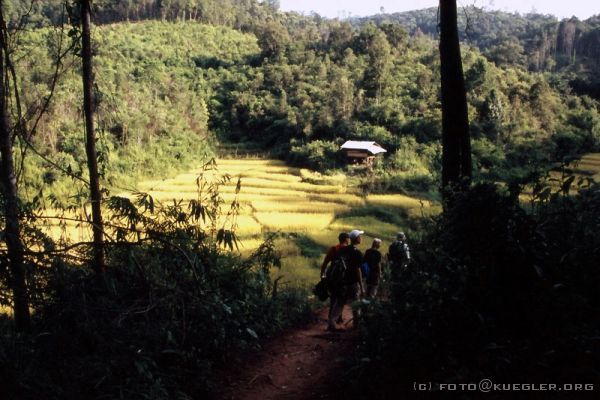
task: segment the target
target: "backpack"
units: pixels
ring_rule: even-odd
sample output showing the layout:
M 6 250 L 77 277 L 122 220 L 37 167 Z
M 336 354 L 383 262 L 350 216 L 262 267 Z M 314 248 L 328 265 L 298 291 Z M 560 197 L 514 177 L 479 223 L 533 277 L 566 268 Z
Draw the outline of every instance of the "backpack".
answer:
M 404 261 L 407 261 L 409 257 L 406 253 L 407 253 L 406 248 L 407 247 L 404 243 L 399 241 L 394 241 L 390 247 L 389 253 L 390 257 L 390 261 L 400 264 Z
M 327 285 L 326 281 L 322 279 L 317 283 L 313 289 L 313 294 L 321 301 L 326 301 L 329 296 Z
M 361 265 L 361 272 L 363 279 L 368 279 L 369 274 L 370 272 L 370 268 L 368 262 L 363 262 Z
M 342 257 L 337 257 L 331 264 L 326 271 L 326 278 L 329 290 L 333 293 L 339 294 L 343 291 L 344 285 L 344 280 L 346 275 L 347 269 L 347 265 L 345 259 Z

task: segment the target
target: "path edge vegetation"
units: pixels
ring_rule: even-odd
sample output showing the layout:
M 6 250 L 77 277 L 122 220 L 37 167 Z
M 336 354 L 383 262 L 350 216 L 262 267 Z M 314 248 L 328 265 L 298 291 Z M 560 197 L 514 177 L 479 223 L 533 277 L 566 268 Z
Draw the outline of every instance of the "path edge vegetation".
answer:
M 2 267 L 10 265 L 10 273 L 2 275 L 6 286 L 13 289 L 14 320 L 18 333 L 13 332 L 12 317 L 2 316 L 0 382 L 12 398 L 125 396 L 159 398 L 188 398 L 210 394 L 218 378 L 213 375 L 216 368 L 232 359 L 236 352 L 259 349 L 260 342 L 281 329 L 311 316 L 305 293 L 293 290 L 276 293 L 269 271 L 280 263 L 269 238 L 247 259 L 223 251 L 222 244 L 233 247 L 236 238 L 233 227 L 211 225 L 224 210 L 218 190 L 223 181 L 210 182 L 203 193 L 204 180 L 198 180 L 198 201 L 187 207 L 179 203 L 157 205 L 146 193 L 138 193 L 134 200 L 119 196 L 106 197 L 105 202 L 112 212 L 110 229 L 114 237 L 110 244 L 102 243 L 100 234 L 93 243 L 81 243 L 66 251 L 33 226 L 19 230 L 19 205 L 30 222 L 35 221 L 35 204 L 20 204 L 13 170 L 11 134 L 20 130 L 8 126 L 6 95 L 10 87 L 3 74 L 0 119 L 0 148 L 8 253 L 2 255 Z M 442 379 L 474 378 L 484 372 L 491 374 L 507 355 L 489 352 L 507 348 L 509 358 L 531 345 L 533 332 L 543 338 L 532 353 L 535 357 L 552 345 L 566 358 L 576 346 L 576 355 L 587 354 L 598 328 L 598 303 L 593 286 L 599 278 L 588 257 L 599 250 L 597 239 L 589 232 L 598 232 L 597 185 L 592 182 L 577 182 L 578 195 L 569 194 L 575 179 L 566 178 L 558 191 L 534 191 L 533 209 L 527 213 L 518 201 L 521 188 L 484 183 L 460 186 L 442 216 L 433 220 L 418 243 L 416 261 L 428 266 L 392 290 L 392 302 L 365 311 L 364 338 L 378 337 L 375 349 L 370 344 L 359 349 L 361 367 L 372 358 L 405 372 L 416 366 L 416 378 L 432 376 Z M 442 174 L 450 184 L 471 177 L 471 167 L 467 113 L 462 112 L 456 133 L 443 128 L 444 152 L 450 139 L 458 152 L 444 157 Z M 83 67 L 91 181 L 98 178 L 91 113 L 90 68 Z M 523 305 L 520 321 L 540 321 L 528 318 L 549 309 L 560 317 L 535 331 L 513 319 L 506 311 Z M 473 352 L 461 353 L 468 338 L 465 328 L 471 328 L 493 342 L 479 342 L 473 348 L 489 356 L 482 363 Z M 425 353 L 449 368 L 466 365 L 464 375 L 441 375 L 434 364 L 416 364 Z M 495 235 L 486 235 L 470 223 L 474 204 L 480 220 L 492 220 Z M 102 234 L 99 184 L 90 197 L 97 210 L 89 222 Z M 478 251 L 493 243 L 502 244 L 503 259 L 492 260 Z M 572 252 L 561 254 L 561 243 L 550 239 L 566 228 Z M 547 358 L 549 376 L 561 377 L 561 359 Z M 261 55 L 275 59 L 282 55 L 280 47 L 267 42 Z M 97 286 L 95 274 L 84 265 L 95 257 L 96 272 L 105 274 L 105 284 Z M 459 53 L 454 55 L 455 78 L 465 92 Z M 6 32 L 2 27 L 2 69 L 9 67 Z M 449 247 L 468 237 L 490 240 L 475 245 Z M 381 103 L 381 76 L 372 76 L 376 102 Z M 418 314 L 431 324 L 406 329 Z M 277 25 L 265 27 L 270 36 L 286 38 Z M 521 367 L 514 370 L 526 374 L 527 359 L 508 359 Z M 584 326 L 568 314 L 579 305 Z M 505 302 L 484 301 L 489 289 Z M 586 334 L 570 341 L 566 334 L 573 329 Z M 432 353 L 416 337 L 437 345 Z M 599 354 L 591 350 L 586 359 L 593 365 Z M 446 338 L 437 336 L 431 327 L 450 333 Z M 397 343 L 390 342 L 400 330 L 406 335 Z M 87 1 L 82 1 L 82 23 L 86 20 Z M 455 26 L 456 6 L 448 10 Z M 408 356 L 404 352 L 408 344 L 416 344 Z M 511 260 L 517 260 L 516 267 L 503 269 Z M 25 240 L 30 247 L 26 252 L 18 245 Z M 539 250 L 540 244 L 551 250 L 549 255 Z M 568 269 L 574 265 L 586 279 Z M 84 50 L 83 60 L 91 61 L 91 54 Z M 457 35 L 451 47 L 459 51 Z M 324 153 L 334 148 L 325 142 Z M 391 361 L 383 353 L 399 356 Z M 385 62 L 377 73 L 386 73 Z M 466 111 L 466 98 L 459 106 Z M 77 377 L 65 385 L 65 378 Z M 101 258 L 105 252 L 107 269 Z M 449 32 L 442 27 L 442 38 Z M 28 285 L 29 296 L 22 295 Z M 448 20 L 442 15 L 443 27 Z M 236 200 L 231 205 L 235 214 Z

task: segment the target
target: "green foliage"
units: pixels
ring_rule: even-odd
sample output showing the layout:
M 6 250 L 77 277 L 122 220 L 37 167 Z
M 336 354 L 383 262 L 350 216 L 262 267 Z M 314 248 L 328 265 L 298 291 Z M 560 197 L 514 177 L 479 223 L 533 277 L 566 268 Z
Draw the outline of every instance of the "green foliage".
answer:
M 290 43 L 290 38 L 285 27 L 279 23 L 271 21 L 262 26 L 255 28 L 255 33 L 258 39 L 258 43 L 262 50 L 262 56 L 267 58 L 272 57 L 276 57 L 282 54 L 286 47 Z
M 589 338 L 598 337 L 598 273 L 593 261 L 598 258 L 598 187 L 569 178 L 561 179 L 557 187 L 540 183 L 534 187 L 529 215 L 517 204 L 520 186 L 537 180 L 546 170 L 600 145 L 596 80 L 593 75 L 575 75 L 579 68 L 597 67 L 597 20 L 560 22 L 535 14 L 523 18 L 499 13 L 484 13 L 472 23 L 471 42 L 480 48 L 463 47 L 477 179 L 506 180 L 508 189 L 479 184 L 449 204 L 444 216 L 431 223 L 409 219 L 405 213 L 374 206 L 349 212 L 337 221 L 340 230 L 358 224 L 391 237 L 399 224 L 412 229 L 416 269 L 391 288 L 391 303 L 376 304 L 366 312 L 365 355 L 380 362 L 382 370 L 363 368 L 358 372 L 377 374 L 389 383 L 398 378 L 462 382 L 495 375 L 506 381 L 521 381 L 534 362 L 542 366 L 540 375 L 557 372 L 574 347 L 589 365 L 597 365 L 598 355 Z M 94 34 L 100 157 L 105 184 L 114 190 L 133 185 L 143 176 L 164 176 L 208 157 L 215 137 L 266 149 L 298 165 L 321 170 L 340 168 L 338 146 L 346 139 L 373 140 L 389 150 L 373 171 L 362 169 L 366 191 L 435 191 L 440 167 L 439 59 L 433 34 L 438 31 L 435 10 L 378 17 L 356 30 L 347 22 L 279 13 L 277 1 L 95 1 L 96 23 L 149 20 L 96 26 Z M 297 237 L 299 256 L 280 261 L 271 238 L 247 259 L 224 251 L 236 247 L 237 200 L 226 210 L 218 193 L 225 176 L 210 184 L 199 178 L 196 200 L 161 205 L 142 192 L 135 202 L 120 196 L 107 197 L 111 215 L 107 253 L 110 266 L 105 283 L 99 284 L 81 261 L 90 256 L 84 244 L 63 250 L 39 230 L 37 208 L 46 193 L 54 206 L 86 203 L 86 194 L 78 181 L 85 178 L 78 68 L 68 69 L 60 76 L 48 114 L 41 119 L 32 141 L 39 154 L 19 160 L 23 193 L 30 201 L 24 209 L 24 237 L 28 248 L 27 267 L 35 325 L 33 336 L 15 336 L 7 319 L 0 320 L 0 385 L 9 398 L 203 398 L 218 384 L 215 374 L 241 351 L 255 349 L 261 341 L 286 326 L 302 321 L 310 314 L 304 293 L 271 279 L 272 267 L 289 268 L 302 283 L 313 281 L 318 269 L 294 267 L 316 255 L 313 240 Z M 35 2 L 27 27 L 14 45 L 25 110 L 49 96 L 53 60 L 60 40 L 69 37 L 47 26 L 61 20 L 62 1 Z M 10 305 L 6 255 L 0 251 L 0 305 Z M 13 26 L 28 1 L 5 2 Z M 76 57 L 64 60 L 64 65 L 75 65 Z M 561 74 L 526 72 L 561 70 Z M 580 195 L 568 197 L 579 184 Z
M 519 65 L 534 71 L 552 70 L 556 67 L 570 67 L 576 64 L 597 68 L 599 60 L 597 49 L 592 45 L 598 34 L 598 19 L 593 17 L 581 22 L 575 18 L 558 21 L 556 17 L 533 12 L 523 15 L 498 11 L 485 11 L 475 5 L 465 7 L 458 14 L 458 30 L 461 41 L 475 45 L 491 60 L 500 65 Z M 358 26 L 374 23 L 381 26 L 389 24 L 398 24 L 413 34 L 422 33 L 429 35 L 439 35 L 437 8 L 424 9 L 392 14 L 381 14 L 352 20 Z
M 492 184 L 476 185 L 467 192 L 455 197 L 442 216 L 422 228 L 421 234 L 412 235 L 411 247 L 414 259 L 408 271 L 391 284 L 391 300 L 364 308 L 360 351 L 352 361 L 357 373 L 366 377 L 348 390 L 356 399 L 366 395 L 384 398 L 402 393 L 413 393 L 413 381 L 454 382 L 475 382 L 485 378 L 495 382 L 521 380 L 567 382 L 581 376 L 597 377 L 600 357 L 594 338 L 600 332 L 597 257 L 600 242 L 594 233 L 600 228 L 598 187 L 566 176 L 561 182 L 560 189 L 547 191 L 543 184 L 531 213 L 526 213 L 517 202 L 518 193 L 508 193 Z M 564 359 L 585 360 L 567 371 L 564 367 Z M 576 196 L 567 194 L 574 187 L 580 189 Z M 363 382 L 377 382 L 372 386 Z
M 107 187 L 132 186 L 144 175 L 167 175 L 209 155 L 215 136 L 221 140 L 252 144 L 294 164 L 322 170 L 343 167 L 336 146 L 349 139 L 376 141 L 389 151 L 380 165 L 382 179 L 403 190 L 434 188 L 439 169 L 435 147 L 440 140 L 439 63 L 435 41 L 424 35 L 407 36 L 397 23 L 367 24 L 355 31 L 349 24 L 282 13 L 268 20 L 259 18 L 246 28 L 254 34 L 243 34 L 225 27 L 201 25 L 194 22 L 149 22 L 98 26 L 96 66 L 101 158 Z M 547 162 L 538 168 L 552 168 L 552 163 L 598 145 L 600 120 L 595 99 L 582 100 L 569 92 L 568 77 L 528 73 L 510 63 L 499 68 L 473 48 L 463 48 L 473 138 L 488 140 L 485 158 L 481 158 L 481 176 L 492 171 L 498 177 L 527 174 L 520 159 L 508 155 L 525 142 L 531 151 L 537 146 L 557 147 L 554 139 L 562 141 L 571 138 L 568 149 L 533 158 Z M 85 178 L 83 148 L 78 138 L 83 128 L 78 113 L 78 79 L 74 71 L 68 71 L 60 81 L 48 117 L 41 121 L 34 142 L 41 154 Z M 50 29 L 40 29 L 21 37 L 19 70 L 26 78 L 24 104 L 35 104 L 38 93 L 48 91 L 50 56 L 57 37 Z M 65 205 L 72 183 L 60 173 L 43 180 L 44 161 L 32 156 L 25 163 L 24 180 L 34 193 L 44 188 Z M 507 153 L 493 161 L 488 155 Z M 326 40 L 314 32 L 327 32 Z
M 206 397 L 217 389 L 220 382 L 219 371 L 238 358 L 241 352 L 257 349 L 263 341 L 287 326 L 306 321 L 312 314 L 304 291 L 290 288 L 277 289 L 277 282 L 271 279 L 271 270 L 282 265 L 271 236 L 246 259 L 222 249 L 235 247 L 236 242 L 235 229 L 239 203 L 235 200 L 226 209 L 219 190 L 230 178 L 217 175 L 211 180 L 214 164 L 208 163 L 197 180 L 197 199 L 186 205 L 179 201 L 161 205 L 146 193 L 138 193 L 135 201 L 120 197 L 110 197 L 107 202 L 110 218 L 106 223 L 108 242 L 105 248 L 109 268 L 101 281 L 86 264 L 74 261 L 90 257 L 85 243 L 74 244 L 64 251 L 36 230 L 37 219 L 31 214 L 32 223 L 24 231 L 25 243 L 36 251 L 27 254 L 31 305 L 36 312 L 32 335 L 21 336 L 14 332 L 7 317 L 0 320 L 0 384 L 7 399 L 117 398 L 184 399 Z M 0 270 L 0 304 L 6 304 L 8 288 L 7 272 Z
M 312 169 L 320 171 L 330 170 L 343 163 L 339 154 L 339 145 L 335 142 L 316 140 L 302 145 L 292 145 L 288 159 L 289 162 L 293 165 L 307 166 Z
M 98 49 L 95 57 L 97 114 L 98 118 L 100 163 L 103 167 L 105 184 L 112 188 L 131 188 L 144 176 L 167 176 L 192 164 L 205 160 L 212 151 L 212 136 L 209 132 L 210 105 L 214 86 L 218 85 L 235 69 L 234 65 L 259 52 L 255 37 L 217 27 L 195 24 L 149 22 L 141 24 L 127 24 L 103 26 L 97 29 L 94 42 Z M 85 154 L 81 135 L 83 124 L 78 111 L 81 103 L 79 78 L 76 70 L 67 70 L 58 82 L 49 112 L 40 123 L 33 141 L 39 152 L 57 164 L 80 176 L 84 176 Z M 45 49 L 44 43 L 55 43 L 56 38 L 53 29 L 40 29 L 20 37 L 17 71 L 23 76 L 25 90 L 22 100 L 24 104 L 37 104 L 39 93 L 48 93 L 51 80 L 47 77 L 50 64 L 50 49 Z M 60 173 L 45 185 L 40 180 L 40 170 L 46 168 L 45 161 L 33 154 L 25 160 L 24 182 L 34 191 L 44 190 L 54 195 L 62 204 L 66 204 L 71 184 L 69 178 Z M 216 68 L 198 69 L 198 65 L 216 65 Z M 36 86 L 31 86 L 36 77 L 43 77 Z

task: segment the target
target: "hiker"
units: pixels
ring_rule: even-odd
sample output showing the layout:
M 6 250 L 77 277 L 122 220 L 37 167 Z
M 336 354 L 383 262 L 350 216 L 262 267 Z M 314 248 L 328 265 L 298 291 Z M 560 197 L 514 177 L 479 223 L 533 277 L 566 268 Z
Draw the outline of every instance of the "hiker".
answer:
M 367 288 L 367 298 L 374 299 L 377 294 L 380 281 L 383 274 L 382 255 L 380 251 L 381 243 L 381 239 L 375 238 L 373 241 L 371 248 L 367 249 L 364 255 L 364 262 L 365 263 L 368 271 L 365 277 Z
M 407 243 L 406 235 L 402 232 L 398 232 L 395 241 L 389 246 L 388 259 L 393 282 L 398 282 L 399 278 L 406 270 L 411 260 L 409 247 Z
M 321 266 L 321 280 L 326 279 L 326 270 L 328 266 L 330 266 L 337 257 L 338 253 L 340 249 L 350 244 L 350 238 L 349 233 L 343 232 L 339 234 L 338 239 L 339 243 L 337 245 L 330 247 L 325 257 Z M 329 290 L 330 300 L 329 313 L 328 317 L 331 322 L 333 308 L 335 303 L 341 300 L 339 298 L 339 292 L 337 298 L 334 292 L 338 292 L 334 288 L 333 292 L 330 287 Z M 344 322 L 343 321 L 341 314 L 336 322 L 340 323 Z
M 321 266 L 321 278 L 325 278 L 325 271 L 327 267 L 336 257 L 339 250 L 343 247 L 347 246 L 350 242 L 350 238 L 349 233 L 343 232 L 338 235 L 338 239 L 339 243 L 329 248 L 328 252 L 327 252 L 325 257 Z
M 363 255 L 357 247 L 361 242 L 361 236 L 365 232 L 360 230 L 352 230 L 349 234 L 351 244 L 341 248 L 338 254 L 338 258 L 332 265 L 331 284 L 336 296 L 332 305 L 328 326 L 328 330 L 333 331 L 337 330 L 334 322 L 341 316 L 345 303 L 349 300 L 355 301 L 364 295 L 364 291 L 362 282 L 361 265 L 363 259 Z M 355 324 L 358 320 L 355 310 L 353 310 Z M 336 274 L 335 271 L 343 269 L 344 274 Z

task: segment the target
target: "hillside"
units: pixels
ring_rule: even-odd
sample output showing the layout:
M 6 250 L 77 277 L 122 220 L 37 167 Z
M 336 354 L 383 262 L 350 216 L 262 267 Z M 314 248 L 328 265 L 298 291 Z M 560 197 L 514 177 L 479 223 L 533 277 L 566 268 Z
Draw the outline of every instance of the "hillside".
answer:
M 401 15 L 412 28 L 381 20 L 345 21 L 278 12 L 278 0 L 135 0 L 122 1 L 0 0 L 0 379 L 1 397 L 9 400 L 70 399 L 188 400 L 193 399 L 389 399 L 422 397 L 422 391 L 464 391 L 462 398 L 502 385 L 502 393 L 489 393 L 495 400 L 510 390 L 538 392 L 538 382 L 574 397 L 593 390 L 600 377 L 600 181 L 600 104 L 593 94 L 596 20 L 558 22 L 549 17 L 491 13 L 474 22 L 474 41 L 458 43 L 454 1 L 441 2 L 442 37 L 424 32 L 432 22 L 431 9 Z M 386 150 L 362 163 L 339 150 L 346 139 L 376 142 Z M 324 254 L 344 231 L 351 241 L 326 255 L 332 263 L 324 278 L 320 276 Z
M 596 16 L 581 21 L 576 18 L 559 20 L 554 16 L 535 13 L 522 14 L 499 11 L 486 11 L 475 6 L 466 6 L 458 14 L 458 28 L 461 41 L 475 46 L 492 61 L 499 65 L 519 65 L 534 71 L 551 71 L 569 69 L 579 72 L 590 70 L 597 71 L 600 66 L 600 19 Z M 438 12 L 436 7 L 419 10 L 389 14 L 382 14 L 361 18 L 355 18 L 352 22 L 360 27 L 371 20 L 379 25 L 385 23 L 398 23 L 413 35 L 422 34 L 438 37 Z
M 322 171 L 347 169 L 338 152 L 339 145 L 350 138 L 375 140 L 389 151 L 368 180 L 372 190 L 384 193 L 388 190 L 415 192 L 435 191 L 440 169 L 440 114 L 437 42 L 425 36 L 403 37 L 401 28 L 366 24 L 360 31 L 352 31 L 348 25 L 337 21 L 325 22 L 326 39 L 311 36 L 313 26 L 284 26 L 285 20 L 263 24 L 248 34 L 227 27 L 203 25 L 196 22 L 167 22 L 149 21 L 96 26 L 98 124 L 105 185 L 116 190 L 131 189 L 141 177 L 167 176 L 211 155 L 216 141 L 248 143 L 294 165 Z M 528 180 L 532 172 L 523 158 L 526 154 L 536 158 L 536 168 L 550 169 L 565 157 L 577 155 L 598 145 L 600 120 L 594 99 L 573 95 L 559 76 L 527 72 L 517 67 L 494 65 L 475 49 L 464 48 L 464 66 L 467 85 L 476 175 L 482 178 Z M 30 197 L 42 190 L 64 205 L 74 188 L 66 173 L 85 176 L 83 146 L 78 140 L 82 127 L 77 71 L 72 67 L 77 60 L 71 56 L 59 81 L 49 112 L 40 122 L 33 142 L 44 159 L 33 154 L 26 159 L 24 172 Z M 22 100 L 27 106 L 36 106 L 40 95 L 47 93 L 51 79 L 50 58 L 55 31 L 45 28 L 24 35 L 19 44 L 18 71 L 30 85 Z M 64 167 L 63 171 L 44 171 L 49 160 Z
M 146 176 L 166 176 L 208 157 L 213 151 L 214 137 L 209 128 L 210 113 L 214 111 L 215 90 L 221 88 L 231 75 L 239 74 L 259 51 L 255 37 L 228 28 L 191 23 L 187 24 L 149 22 L 107 25 L 96 28 L 94 34 L 97 50 L 95 61 L 96 75 L 96 93 L 100 159 L 106 186 L 119 190 L 134 188 L 139 178 Z M 78 71 L 73 65 L 78 59 L 71 55 L 67 58 L 48 112 L 41 121 L 32 140 L 37 150 L 26 159 L 25 178 L 29 193 L 36 193 L 40 190 L 50 193 L 62 203 L 74 192 L 70 177 L 58 170 L 46 171 L 47 161 L 36 154 L 41 154 L 75 176 L 85 176 L 85 154 L 83 144 L 79 139 L 83 131 L 80 105 L 82 101 Z M 50 59 L 53 49 L 44 45 L 56 39 L 56 32 L 51 29 L 38 29 L 21 38 L 17 66 L 30 90 L 24 92 L 22 102 L 35 107 L 40 96 L 49 94 L 51 79 Z
M 413 224 L 410 219 L 439 212 L 439 206 L 433 206 L 429 201 L 412 198 L 399 194 L 377 195 L 373 194 L 366 196 L 339 175 L 337 181 L 327 183 L 328 179 L 305 169 L 289 168 L 282 161 L 272 160 L 239 159 L 217 159 L 217 171 L 203 176 L 210 178 L 217 173 L 231 175 L 231 181 L 220 190 L 224 201 L 229 204 L 235 197 L 240 203 L 240 213 L 236 220 L 236 232 L 239 238 L 239 250 L 244 254 L 250 254 L 263 242 L 265 233 L 273 233 L 277 235 L 276 246 L 282 257 L 282 269 L 274 274 L 285 277 L 284 282 L 293 286 L 311 287 L 318 278 L 318 267 L 327 248 L 337 241 L 338 234 L 342 231 L 349 231 L 358 227 L 366 232 L 365 246 L 369 245 L 371 240 L 376 237 L 383 239 L 385 247 L 392 242 L 396 233 L 401 230 L 409 231 Z M 196 169 L 169 179 L 144 181 L 139 186 L 156 200 L 168 203 L 173 200 L 189 200 L 197 197 L 196 177 L 201 173 Z M 235 193 L 238 178 L 242 181 L 239 194 Z

